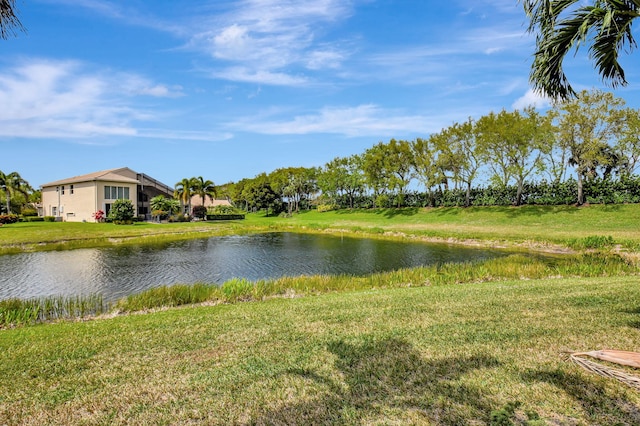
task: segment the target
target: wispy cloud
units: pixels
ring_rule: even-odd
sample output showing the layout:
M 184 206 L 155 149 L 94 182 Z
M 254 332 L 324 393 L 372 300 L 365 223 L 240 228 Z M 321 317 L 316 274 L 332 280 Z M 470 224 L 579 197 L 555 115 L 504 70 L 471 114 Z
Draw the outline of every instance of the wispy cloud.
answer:
M 188 45 L 204 52 L 217 61 L 218 68 L 212 75 L 219 78 L 235 81 L 282 85 L 298 85 L 309 80 L 308 77 L 299 77 L 303 70 L 313 71 L 338 68 L 347 55 L 339 46 L 322 40 L 321 34 L 326 31 L 325 27 L 336 21 L 345 19 L 353 12 L 349 1 L 339 0 L 321 0 L 303 3 L 293 0 L 246 0 L 237 3 L 234 9 L 222 15 L 215 15 L 205 20 L 213 29 L 206 29 L 193 34 Z
M 134 99 L 140 96 L 167 97 L 178 96 L 182 93 L 135 75 L 115 72 L 108 73 L 89 69 L 85 64 L 77 61 L 47 60 L 37 59 L 23 62 L 0 73 L 0 109 L 5 112 L 0 117 L 0 136 L 13 137 L 58 138 L 82 138 L 102 136 L 132 136 L 137 134 L 133 122 L 153 119 L 153 114 L 135 106 Z
M 140 5 L 129 2 L 117 2 L 106 0 L 36 0 L 41 3 L 50 3 L 69 6 L 75 9 L 81 8 L 98 15 L 122 22 L 128 25 L 148 28 L 177 35 L 186 35 L 190 32 L 187 25 L 171 20 L 159 18 L 151 12 L 135 8 Z
M 289 120 L 278 120 L 277 118 L 267 117 L 257 118 L 253 117 L 240 120 L 230 123 L 229 127 L 233 129 L 271 135 L 304 134 L 336 134 L 351 137 L 369 136 L 382 137 L 392 137 L 405 134 L 422 135 L 431 133 L 439 130 L 445 125 L 451 124 L 453 117 L 445 116 L 429 116 L 405 114 L 401 111 L 383 108 L 373 104 L 365 104 L 352 107 L 327 107 L 312 113 L 296 116 Z

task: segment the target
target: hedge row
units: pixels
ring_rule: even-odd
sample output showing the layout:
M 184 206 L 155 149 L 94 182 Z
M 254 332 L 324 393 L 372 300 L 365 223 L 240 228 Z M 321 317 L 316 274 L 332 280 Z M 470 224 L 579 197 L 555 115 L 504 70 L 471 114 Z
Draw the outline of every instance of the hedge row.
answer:
M 207 214 L 206 217 L 207 220 L 241 220 L 245 219 L 245 215 L 239 214 Z
M 406 193 L 400 198 L 397 194 L 367 195 L 355 197 L 353 207 L 358 208 L 389 207 L 401 206 L 406 207 L 441 207 L 464 206 L 466 201 L 466 189 L 454 189 L 442 190 L 438 189 L 430 193 L 415 191 Z M 609 204 L 640 203 L 640 177 L 632 176 L 615 180 L 599 178 L 584 181 L 583 188 L 586 203 L 594 204 Z M 571 178 L 566 181 L 552 183 L 544 181 L 537 183 L 526 183 L 523 188 L 522 205 L 566 205 L 575 204 L 577 200 L 577 181 Z M 470 189 L 470 206 L 508 206 L 516 204 L 517 196 L 517 187 L 512 185 L 507 187 L 491 186 Z M 347 196 L 339 196 L 332 202 L 340 208 L 347 208 L 351 206 Z

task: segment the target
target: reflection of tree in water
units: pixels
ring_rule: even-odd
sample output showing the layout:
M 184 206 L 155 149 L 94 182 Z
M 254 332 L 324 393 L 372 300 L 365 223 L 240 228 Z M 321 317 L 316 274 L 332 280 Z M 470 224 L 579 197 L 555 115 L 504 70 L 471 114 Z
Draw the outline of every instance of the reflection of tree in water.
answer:
M 491 410 L 497 406 L 490 396 L 482 394 L 481 390 L 458 381 L 464 374 L 477 369 L 498 367 L 498 362 L 494 358 L 483 356 L 464 356 L 427 361 L 407 342 L 393 338 L 381 340 L 366 338 L 363 342 L 355 344 L 339 340 L 328 344 L 328 350 L 336 356 L 335 367 L 342 375 L 344 383 L 337 383 L 308 371 L 289 371 L 289 374 L 299 375 L 327 386 L 328 390 L 325 397 L 286 405 L 276 410 L 266 412 L 252 420 L 252 424 L 340 424 L 361 423 L 366 420 L 379 421 L 389 417 L 440 425 L 458 425 L 467 422 L 459 415 L 464 414 L 466 418 L 477 418 L 482 422 L 488 420 Z

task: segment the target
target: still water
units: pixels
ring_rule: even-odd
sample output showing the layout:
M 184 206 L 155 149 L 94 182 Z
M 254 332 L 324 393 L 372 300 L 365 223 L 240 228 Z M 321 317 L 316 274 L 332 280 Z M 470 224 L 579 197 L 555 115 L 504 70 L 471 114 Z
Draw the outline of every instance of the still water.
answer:
M 124 296 L 157 286 L 179 283 L 189 284 L 199 282 L 222 283 L 232 278 L 244 278 L 253 280 L 292 276 L 320 274 L 340 274 L 363 275 L 402 268 L 450 262 L 459 262 L 488 259 L 508 255 L 505 251 L 469 248 L 449 245 L 348 238 L 335 236 L 288 233 L 271 233 L 252 235 L 216 237 L 158 245 L 15 254 L 0 256 L 0 300 L 14 297 L 26 299 L 35 297 L 59 295 L 67 296 L 101 294 L 105 301 L 112 301 Z

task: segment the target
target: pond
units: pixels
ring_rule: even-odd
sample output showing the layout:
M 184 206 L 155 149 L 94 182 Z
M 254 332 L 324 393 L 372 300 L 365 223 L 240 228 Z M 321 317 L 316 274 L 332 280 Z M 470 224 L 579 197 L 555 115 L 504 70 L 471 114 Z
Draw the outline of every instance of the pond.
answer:
M 46 296 L 67 296 L 101 294 L 105 301 L 110 301 L 157 286 L 180 283 L 187 284 L 200 282 L 221 284 L 231 278 L 245 278 L 251 281 L 278 277 L 323 274 L 340 274 L 363 275 L 402 268 L 453 262 L 477 261 L 508 255 L 507 251 L 463 247 L 454 245 L 353 238 L 336 236 L 289 233 L 269 233 L 249 235 L 216 237 L 178 242 L 159 245 L 130 246 L 62 251 L 26 253 L 0 256 L 0 300 L 15 297 L 24 299 Z

